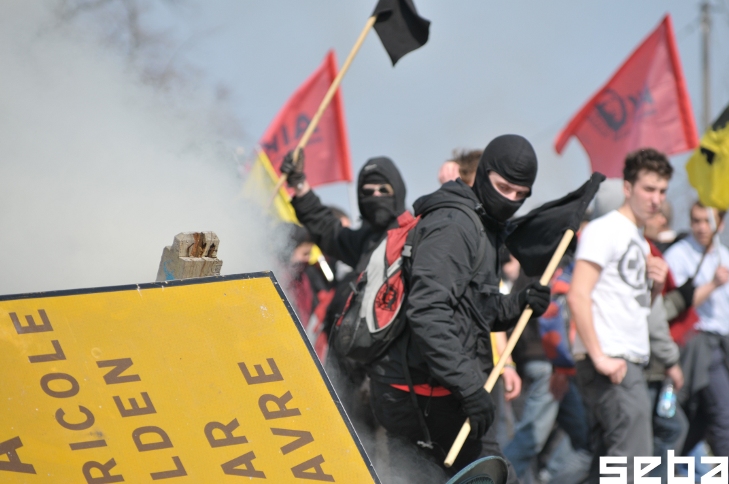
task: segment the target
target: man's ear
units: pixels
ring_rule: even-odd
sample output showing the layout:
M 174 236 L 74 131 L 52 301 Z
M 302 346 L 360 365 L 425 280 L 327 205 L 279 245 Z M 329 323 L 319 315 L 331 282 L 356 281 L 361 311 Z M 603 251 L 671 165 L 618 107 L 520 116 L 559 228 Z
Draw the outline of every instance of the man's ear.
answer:
M 624 180 L 623 185 L 623 191 L 625 199 L 628 199 L 632 193 L 633 184 L 630 182 L 626 180 Z

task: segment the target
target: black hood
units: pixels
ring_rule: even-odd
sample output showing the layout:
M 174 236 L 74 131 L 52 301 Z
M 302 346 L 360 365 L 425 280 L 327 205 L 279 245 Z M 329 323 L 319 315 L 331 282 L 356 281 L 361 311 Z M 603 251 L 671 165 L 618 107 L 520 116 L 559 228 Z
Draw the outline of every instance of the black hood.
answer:
M 361 191 L 366 177 L 375 174 L 381 175 L 394 189 L 395 208 L 399 214 L 405 211 L 406 187 L 403 179 L 399 171 L 392 160 L 386 157 L 376 157 L 368 160 L 360 171 L 358 177 L 357 191 L 359 200 L 363 199 Z
M 483 215 L 483 209 L 473 190 L 460 179 L 445 183 L 437 190 L 431 194 L 425 195 L 416 200 L 413 206 L 415 216 L 420 215 L 437 205 L 444 203 L 458 203 L 467 205 L 476 211 L 479 215 Z
M 420 197 L 413 205 L 415 215 L 417 216 L 426 212 L 436 205 L 444 203 L 458 203 L 466 205 L 471 208 L 478 214 L 487 230 L 490 235 L 494 236 L 495 246 L 501 245 L 503 238 L 507 236 L 513 228 L 511 222 L 501 223 L 496 221 L 488 215 L 483 205 L 477 197 L 472 188 L 466 184 L 460 179 L 457 180 L 445 183 L 436 191 L 428 195 Z
M 473 189 L 488 215 L 499 223 L 504 223 L 520 208 L 524 200 L 512 201 L 501 195 L 493 186 L 489 178 L 489 172 L 495 172 L 511 183 L 531 189 L 537 174 L 537 159 L 535 151 L 529 141 L 518 135 L 502 135 L 491 141 L 485 149 L 479 164 Z
M 359 172 L 357 188 L 358 201 L 360 212 L 364 220 L 377 228 L 384 228 L 390 225 L 399 215 L 405 211 L 406 187 L 400 172 L 392 161 L 386 157 L 376 157 L 368 160 Z M 365 183 L 388 183 L 394 188 L 394 197 L 365 197 L 362 192 L 362 188 Z M 374 214 L 379 211 L 387 211 L 389 220 L 385 222 L 381 214 Z

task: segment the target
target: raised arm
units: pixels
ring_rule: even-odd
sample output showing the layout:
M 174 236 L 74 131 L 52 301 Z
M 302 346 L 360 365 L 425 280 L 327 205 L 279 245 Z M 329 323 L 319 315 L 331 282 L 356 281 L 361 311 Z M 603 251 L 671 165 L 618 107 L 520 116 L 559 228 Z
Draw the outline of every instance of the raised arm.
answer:
M 289 152 L 285 157 L 280 170 L 287 175 L 288 186 L 294 189 L 294 196 L 291 202 L 295 210 L 298 219 L 310 233 L 317 244 L 325 254 L 336 258 L 351 266 L 355 267 L 362 253 L 362 245 L 370 234 L 367 227 L 356 231 L 341 226 L 340 220 L 332 213 L 330 209 L 322 204 L 319 198 L 312 190 L 303 172 L 304 164 L 304 155 L 302 151 L 298 164 L 293 162 L 293 152 Z
M 318 196 L 313 191 L 309 191 L 301 197 L 297 196 L 291 200 L 298 219 L 308 230 L 317 244 L 325 254 L 336 258 L 353 267 L 357 264 L 362 252 L 362 244 L 369 234 L 369 230 L 366 226 L 356 231 L 342 226 L 340 220 L 333 214 L 329 208 L 322 204 Z

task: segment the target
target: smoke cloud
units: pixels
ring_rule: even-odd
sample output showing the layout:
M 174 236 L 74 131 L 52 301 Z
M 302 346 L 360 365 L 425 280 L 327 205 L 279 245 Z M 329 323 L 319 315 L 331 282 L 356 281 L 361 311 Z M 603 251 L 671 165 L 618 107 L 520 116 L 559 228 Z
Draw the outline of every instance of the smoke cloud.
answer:
M 274 259 L 267 254 L 267 235 L 257 209 L 240 198 L 241 185 L 231 143 L 221 139 L 210 120 L 207 101 L 191 89 L 163 95 L 140 82 L 140 76 L 118 55 L 68 24 L 58 25 L 50 3 L 6 0 L 0 22 L 0 228 L 3 238 L 0 260 L 0 294 L 7 294 L 154 281 L 162 252 L 178 232 L 214 230 L 221 240 L 218 256 L 223 260 L 223 274 L 272 269 Z

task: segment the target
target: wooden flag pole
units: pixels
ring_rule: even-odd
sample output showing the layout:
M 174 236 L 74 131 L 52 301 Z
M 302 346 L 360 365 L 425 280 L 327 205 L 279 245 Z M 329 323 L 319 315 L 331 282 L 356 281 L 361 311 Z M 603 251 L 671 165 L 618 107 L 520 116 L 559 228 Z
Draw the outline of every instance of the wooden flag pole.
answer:
M 374 25 L 378 16 L 370 16 L 366 24 L 337 75 L 323 99 L 318 109 L 296 147 L 293 154 L 294 163 L 297 163 L 301 150 L 305 147 L 318 124 L 324 112 L 328 107 L 352 62 L 362 45 L 367 35 Z M 288 175 L 282 174 L 277 183 L 268 205 L 272 204 L 280 189 L 286 181 Z
M 528 305 L 523 311 L 502 355 L 500 355 L 498 362 L 490 374 L 485 384 L 484 388 L 489 392 L 492 390 L 505 365 L 507 359 L 511 354 L 516 344 L 532 315 L 533 311 Z M 540 284 L 544 285 L 548 285 L 558 265 L 565 253 L 574 235 L 574 231 L 569 228 L 564 234 L 548 265 L 540 279 Z M 468 418 L 463 425 L 460 431 L 448 453 L 444 463 L 445 467 L 451 467 L 456 459 L 470 432 L 471 428 Z

